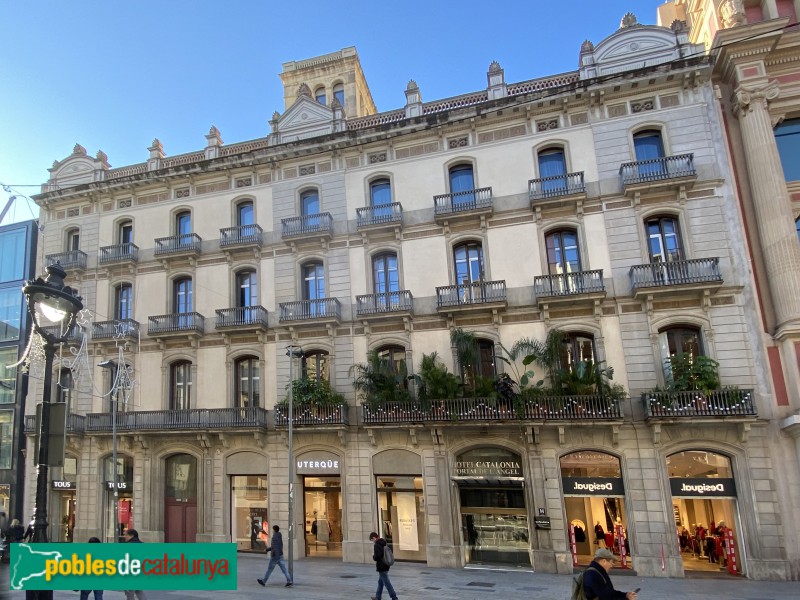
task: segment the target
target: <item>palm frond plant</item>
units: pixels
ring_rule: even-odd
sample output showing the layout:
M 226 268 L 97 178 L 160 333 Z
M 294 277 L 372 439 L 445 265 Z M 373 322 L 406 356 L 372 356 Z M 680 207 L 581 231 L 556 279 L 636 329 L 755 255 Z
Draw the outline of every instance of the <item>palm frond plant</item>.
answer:
M 709 357 L 703 355 L 695 356 L 686 352 L 673 355 L 665 360 L 665 371 L 667 387 L 674 391 L 700 391 L 706 395 L 720 389 L 720 380 L 718 372 L 719 363 Z
M 362 403 L 379 404 L 390 402 L 410 401 L 410 395 L 405 385 L 407 378 L 407 369 L 404 361 L 397 363 L 393 363 L 387 358 L 383 357 L 376 351 L 370 351 L 367 355 L 367 362 L 359 364 L 354 364 L 351 368 L 351 373 L 355 373 L 354 386 Z
M 328 406 L 341 405 L 346 403 L 344 396 L 333 390 L 327 380 L 320 378 L 312 378 L 305 377 L 291 381 L 293 406 L 303 405 L 322 406 Z M 287 393 L 280 405 L 287 406 L 289 401 L 288 384 L 287 387 Z
M 477 381 L 478 375 L 477 369 L 480 355 L 478 341 L 474 333 L 465 330 L 461 328 L 455 328 L 450 330 L 450 337 L 451 347 L 453 348 L 461 382 L 466 390 L 473 392 Z
M 423 354 L 418 373 L 414 377 L 418 387 L 418 395 L 421 402 L 428 405 L 434 400 L 440 400 L 451 399 L 459 397 L 461 389 L 461 384 L 458 377 L 449 371 L 439 358 L 435 351 L 430 354 Z

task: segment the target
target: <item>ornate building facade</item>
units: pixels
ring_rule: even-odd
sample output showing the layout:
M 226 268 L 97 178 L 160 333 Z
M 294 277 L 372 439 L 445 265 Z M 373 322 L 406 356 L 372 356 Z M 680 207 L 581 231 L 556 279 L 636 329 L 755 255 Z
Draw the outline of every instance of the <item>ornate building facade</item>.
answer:
M 112 169 L 102 151 L 94 159 L 80 146 L 54 167 L 37 201 L 42 208 L 41 266 L 59 260 L 94 314 L 83 332 L 94 377 L 78 377 L 70 388 L 69 455 L 75 475 L 61 476 L 50 507 L 76 540 L 134 525 L 145 540 L 236 542 L 242 550 L 258 549 L 257 532 L 267 522 L 286 526 L 290 460 L 295 467 L 295 550 L 298 557 L 341 556 L 344 561 L 370 562 L 369 531 L 376 530 L 393 542 L 395 558 L 451 567 L 477 562 L 532 565 L 538 571 L 567 573 L 590 558 L 596 542 L 626 554 L 639 574 L 681 576 L 687 569 L 720 569 L 678 545 L 680 528 L 727 522 L 738 570 L 753 578 L 794 577 L 798 558 L 787 541 L 797 469 L 785 479 L 774 461 L 784 443 L 777 424 L 784 414 L 764 367 L 769 359 L 762 337 L 737 194 L 713 84 L 714 68 L 683 27 L 642 26 L 627 14 L 620 29 L 602 41 L 582 44 L 577 71 L 509 84 L 499 63 L 489 65 L 486 89 L 427 103 L 413 80 L 405 89 L 406 105 L 377 113 L 354 48 L 284 65 L 285 105 L 262 138 L 226 146 L 213 126 L 203 150 L 170 158 L 156 139 L 146 162 Z M 524 337 L 544 341 L 554 329 L 563 333 L 556 352 L 562 369 L 578 363 L 606 364 L 627 393 L 530 394 L 509 404 L 492 391 L 453 398 L 425 398 L 405 374 L 421 374 L 421 358 L 435 352 L 453 373 L 465 370 L 451 349 L 452 332 L 470 333 L 480 350 L 469 367 L 490 381 L 504 371 L 517 380 L 522 361 L 508 360 L 508 349 Z M 407 399 L 377 403 L 353 391 L 355 374 L 372 353 L 395 367 Z M 296 377 L 327 382 L 346 402 L 296 406 L 292 457 L 287 447 L 286 387 Z M 670 391 L 675 355 L 718 362 L 719 382 L 703 392 Z M 118 400 L 118 465 L 111 462 L 111 398 Z M 120 492 L 115 516 L 112 499 L 114 484 Z

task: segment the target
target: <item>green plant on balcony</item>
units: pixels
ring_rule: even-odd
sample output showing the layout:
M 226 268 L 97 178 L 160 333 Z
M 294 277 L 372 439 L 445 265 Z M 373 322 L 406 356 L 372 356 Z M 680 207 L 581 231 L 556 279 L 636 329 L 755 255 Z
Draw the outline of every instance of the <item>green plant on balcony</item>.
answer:
M 718 371 L 719 363 L 709 357 L 701 355 L 695 356 L 689 353 L 679 353 L 671 356 L 665 360 L 665 377 L 668 390 L 677 392 L 690 391 L 699 391 L 706 395 L 720 389 L 720 380 Z
M 462 386 L 458 377 L 454 374 L 449 372 L 447 368 L 441 361 L 435 351 L 430 354 L 423 354 L 418 374 L 413 377 L 418 387 L 418 396 L 420 403 L 424 406 L 430 406 L 432 401 L 459 398 L 462 394 Z
M 323 379 L 303 377 L 292 382 L 292 397 L 294 406 L 306 405 L 317 406 L 338 406 L 346 404 L 344 396 L 334 391 L 327 380 Z M 289 386 L 287 384 L 287 393 L 283 400 L 277 405 L 281 407 L 288 407 L 289 397 L 288 390 Z
M 353 365 L 350 373 L 355 373 L 354 386 L 362 403 L 377 404 L 382 404 L 387 402 L 410 401 L 410 395 L 406 387 L 407 371 L 404 361 L 393 363 L 387 358 L 383 357 L 376 351 L 369 351 L 367 357 L 367 362 Z

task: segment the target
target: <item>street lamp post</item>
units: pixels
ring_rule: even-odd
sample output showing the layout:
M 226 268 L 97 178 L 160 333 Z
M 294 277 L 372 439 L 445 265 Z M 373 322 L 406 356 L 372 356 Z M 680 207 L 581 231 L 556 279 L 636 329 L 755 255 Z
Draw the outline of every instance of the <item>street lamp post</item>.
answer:
M 298 358 L 302 357 L 302 349 L 297 346 L 288 346 L 286 354 L 289 358 L 289 379 L 288 426 L 288 472 L 289 482 L 288 487 L 289 491 L 288 502 L 288 570 L 293 581 L 294 579 L 293 565 L 294 547 L 294 489 L 295 469 L 293 449 L 293 384 L 294 380 L 293 373 L 293 368 L 294 358 Z
M 117 428 L 118 394 L 119 394 L 117 369 L 119 368 L 116 362 L 112 360 L 106 360 L 97 365 L 110 371 L 112 379 L 111 393 L 112 405 L 112 452 L 113 472 L 112 476 L 113 494 L 113 528 L 114 534 L 111 542 L 118 542 L 120 533 L 119 528 L 118 503 L 118 466 L 117 443 Z
M 27 307 L 35 333 L 42 337 L 45 360 L 37 465 L 37 478 L 32 542 L 37 543 L 48 543 L 47 520 L 49 444 L 52 373 L 55 354 L 59 346 L 66 341 L 75 323 L 77 313 L 83 308 L 82 299 L 76 294 L 76 290 L 63 284 L 66 273 L 59 264 L 46 267 L 47 275 L 45 279 L 39 278 L 27 282 L 22 291 L 26 298 Z M 59 323 L 67 320 L 60 337 L 44 329 L 39 322 L 40 314 L 52 322 Z M 26 598 L 53 599 L 52 591 L 32 591 L 26 593 Z

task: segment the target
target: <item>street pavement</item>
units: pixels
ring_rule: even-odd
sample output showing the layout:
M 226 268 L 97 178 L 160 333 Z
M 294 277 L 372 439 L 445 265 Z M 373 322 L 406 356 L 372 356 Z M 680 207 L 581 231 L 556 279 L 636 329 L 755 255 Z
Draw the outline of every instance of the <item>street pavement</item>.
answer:
M 277 567 L 264 589 L 255 580 L 262 576 L 268 561 L 265 555 L 239 554 L 238 559 L 238 591 L 195 591 L 147 592 L 149 600 L 208 599 L 219 600 L 230 599 L 243 600 L 275 598 L 293 600 L 317 600 L 325 598 L 345 598 L 349 600 L 367 600 L 376 593 L 377 575 L 373 565 L 343 563 L 337 559 L 303 559 L 295 561 L 295 587 L 284 588 L 285 579 Z M 463 600 L 511 599 L 566 600 L 570 599 L 572 576 L 535 573 L 523 570 L 459 569 L 437 569 L 414 563 L 397 563 L 391 568 L 390 577 L 400 599 Z M 627 591 L 640 587 L 639 600 L 707 600 L 711 598 L 722 600 L 797 600 L 800 596 L 800 582 L 757 582 L 739 578 L 721 578 L 677 579 L 625 576 L 611 572 L 617 588 Z M 8 590 L 8 564 L 0 567 L 0 589 Z M 58 600 L 78 599 L 78 594 L 70 591 L 56 591 L 53 597 Z M 124 593 L 107 591 L 103 600 L 124 600 Z M 17 600 L 25 597 L 24 592 L 5 592 L 0 598 Z M 384 590 L 383 600 L 390 600 Z

